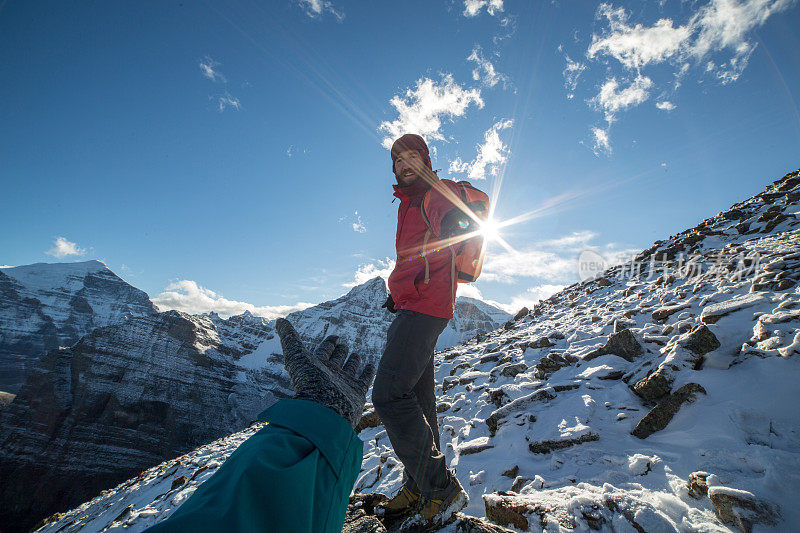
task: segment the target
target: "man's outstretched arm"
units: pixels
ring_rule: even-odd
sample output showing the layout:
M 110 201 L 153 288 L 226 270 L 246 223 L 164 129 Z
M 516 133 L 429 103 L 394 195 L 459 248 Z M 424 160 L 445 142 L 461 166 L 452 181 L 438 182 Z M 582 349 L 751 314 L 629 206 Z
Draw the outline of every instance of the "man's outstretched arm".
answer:
M 239 447 L 211 478 L 201 485 L 189 499 L 165 521 L 147 530 L 154 533 L 188 531 L 303 531 L 314 532 L 341 531 L 349 494 L 360 470 L 363 446 L 353 429 L 362 413 L 366 392 L 375 374 L 375 363 L 369 362 L 359 374 L 360 358 L 354 354 L 347 358 L 347 348 L 335 337 L 326 338 L 312 355 L 305 350 L 289 322 L 280 318 L 276 326 L 281 339 L 285 363 L 296 392 L 296 398 L 282 400 L 258 416 L 269 423 Z

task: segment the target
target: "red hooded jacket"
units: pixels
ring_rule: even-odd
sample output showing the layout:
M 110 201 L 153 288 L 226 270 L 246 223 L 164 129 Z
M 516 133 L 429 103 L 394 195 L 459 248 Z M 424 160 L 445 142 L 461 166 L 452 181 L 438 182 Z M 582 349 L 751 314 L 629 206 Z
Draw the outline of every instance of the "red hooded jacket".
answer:
M 437 317 L 449 319 L 453 317 L 457 281 L 455 275 L 454 251 L 452 247 L 438 248 L 436 243 L 439 239 L 442 221 L 447 213 L 455 207 L 440 191 L 440 187 L 446 187 L 456 192 L 458 187 L 450 180 L 439 180 L 437 186 L 433 189 L 426 213 L 431 231 L 423 218 L 421 207 L 424 196 L 432 186 L 419 179 L 415 183 L 407 187 L 394 186 L 396 197 L 400 199 L 396 237 L 397 262 L 388 280 L 389 289 L 396 309 L 406 309 Z

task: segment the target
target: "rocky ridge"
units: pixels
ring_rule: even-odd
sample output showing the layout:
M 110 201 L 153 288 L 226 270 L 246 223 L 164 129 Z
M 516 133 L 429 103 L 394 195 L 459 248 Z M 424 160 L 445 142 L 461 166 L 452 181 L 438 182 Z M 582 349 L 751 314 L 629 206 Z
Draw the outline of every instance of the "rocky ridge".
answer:
M 436 368 L 439 421 L 445 457 L 469 493 L 472 502 L 450 530 L 468 531 L 466 524 L 490 523 L 525 531 L 749 531 L 756 527 L 794 530 L 800 522 L 800 513 L 795 504 L 800 482 L 800 414 L 791 401 L 800 391 L 800 174 L 794 171 L 767 187 L 765 191 L 641 253 L 635 261 L 608 269 L 601 277 L 566 288 L 501 329 L 436 354 Z M 139 531 L 169 515 L 196 487 L 181 479 L 199 481 L 233 451 L 253 428 L 214 445 L 214 457 L 206 446 L 177 465 L 166 463 L 47 523 L 43 531 L 72 531 L 82 528 Z M 355 494 L 377 492 L 392 494 L 400 488 L 402 470 L 379 420 L 374 419 L 360 428 L 366 451 Z M 347 515 L 363 522 L 359 531 L 382 531 L 382 525 L 364 517 L 355 503 Z

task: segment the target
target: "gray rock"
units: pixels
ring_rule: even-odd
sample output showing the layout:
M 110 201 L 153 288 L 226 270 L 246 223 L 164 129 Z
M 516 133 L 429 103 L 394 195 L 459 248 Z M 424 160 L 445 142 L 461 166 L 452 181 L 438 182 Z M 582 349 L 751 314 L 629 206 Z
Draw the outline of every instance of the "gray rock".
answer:
M 634 429 L 631 433 L 642 440 L 652 434 L 665 428 L 684 403 L 690 403 L 695 401 L 697 393 L 701 393 L 706 394 L 705 388 L 695 383 L 688 383 L 677 390 L 650 410 Z
M 359 433 L 363 430 L 369 428 L 373 428 L 378 426 L 382 423 L 380 418 L 374 408 L 365 412 L 361 419 L 359 421 L 355 428 L 355 432 Z
M 660 399 L 669 394 L 671 390 L 672 379 L 667 377 L 665 372 L 661 369 L 657 369 L 636 383 L 633 388 L 634 392 L 640 397 L 647 401 L 655 401 Z
M 702 356 L 720 347 L 720 343 L 716 336 L 709 329 L 705 324 L 700 324 L 693 329 L 686 340 L 683 343 L 685 347 L 699 356 Z
M 613 354 L 631 362 L 639 355 L 643 353 L 643 349 L 632 333 L 627 329 L 623 329 L 621 332 L 610 335 L 608 340 L 605 345 L 585 355 L 583 359 L 587 361 L 594 359 L 603 355 Z
M 743 533 L 751 533 L 755 524 L 762 524 L 776 526 L 781 516 L 779 508 L 773 504 L 759 499 L 750 493 L 744 491 L 734 490 L 715 486 L 708 489 L 708 494 L 717 515 L 723 523 L 737 527 Z
M 501 375 L 512 378 L 528 369 L 528 366 L 524 363 L 520 362 L 515 364 L 509 364 L 503 367 L 501 371 Z
M 687 483 L 688 494 L 695 499 L 701 498 L 707 495 L 708 489 L 707 479 L 710 474 L 703 471 L 696 471 L 689 475 Z
M 651 315 L 652 319 L 656 321 L 661 321 L 666 320 L 670 316 L 675 313 L 691 306 L 687 303 L 674 305 L 661 307 L 655 310 Z
M 588 432 L 576 438 L 566 439 L 545 440 L 531 443 L 529 445 L 529 449 L 532 453 L 541 454 L 546 454 L 556 450 L 567 448 L 576 445 L 587 442 L 595 441 L 599 440 L 599 435 L 593 432 Z

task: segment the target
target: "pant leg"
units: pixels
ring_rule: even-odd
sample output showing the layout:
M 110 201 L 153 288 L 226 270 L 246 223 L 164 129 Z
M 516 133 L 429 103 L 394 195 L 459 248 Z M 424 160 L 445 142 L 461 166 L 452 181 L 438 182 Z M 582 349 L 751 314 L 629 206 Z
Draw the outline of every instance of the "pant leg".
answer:
M 424 415 L 432 431 L 436 448 L 441 451 L 440 437 L 438 425 L 438 420 L 436 408 L 434 365 L 433 357 L 431 355 L 427 367 L 414 388 L 414 392 L 420 405 Z
M 433 391 L 433 351 L 439 335 L 446 326 L 448 320 L 401 309 L 389 329 L 386 348 L 379 364 L 372 395 L 373 404 L 384 425 L 395 452 L 403 464 L 407 473 L 423 494 L 433 497 L 439 496 L 447 489 L 450 479 L 444 456 L 436 446 L 438 435 L 434 438 L 434 430 L 429 423 L 415 389 L 419 390 L 431 418 L 435 421 L 435 399 Z M 426 384 L 430 386 L 430 393 L 426 394 L 418 384 L 424 375 Z
M 428 365 L 414 388 L 414 393 L 431 430 L 434 440 L 434 444 L 437 450 L 442 451 L 440 440 L 440 434 L 438 426 L 438 418 L 436 410 L 435 383 L 433 356 L 429 361 Z M 403 476 L 403 483 L 415 492 L 419 492 L 420 490 L 415 481 L 408 476 L 408 472 L 404 469 Z

